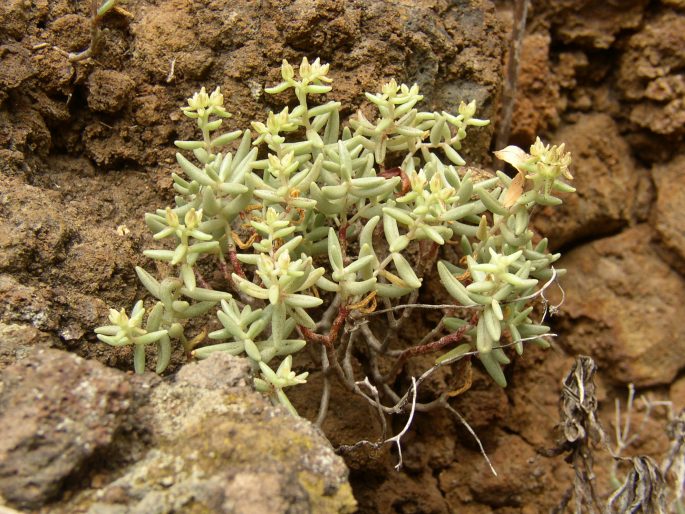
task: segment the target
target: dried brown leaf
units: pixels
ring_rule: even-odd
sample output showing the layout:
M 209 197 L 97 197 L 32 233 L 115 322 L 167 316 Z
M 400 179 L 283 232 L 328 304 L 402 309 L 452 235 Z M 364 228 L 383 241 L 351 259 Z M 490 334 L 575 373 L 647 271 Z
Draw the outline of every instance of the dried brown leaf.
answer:
M 523 193 L 523 188 L 525 181 L 525 176 L 521 171 L 514 178 L 506 192 L 502 201 L 503 206 L 508 209 L 515 205 L 517 201 Z

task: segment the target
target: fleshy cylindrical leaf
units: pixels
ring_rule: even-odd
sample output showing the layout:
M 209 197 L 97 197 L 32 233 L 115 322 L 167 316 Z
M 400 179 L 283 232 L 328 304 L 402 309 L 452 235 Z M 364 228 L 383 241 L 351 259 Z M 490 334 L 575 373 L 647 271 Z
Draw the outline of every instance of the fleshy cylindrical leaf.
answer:
M 468 292 L 461 282 L 453 276 L 444 263 L 441 260 L 437 265 L 441 282 L 451 296 L 458 301 L 461 305 L 468 306 L 474 305 L 473 301 L 469 296 Z
M 400 278 L 410 287 L 416 289 L 420 287 L 422 282 L 416 275 L 409 262 L 400 253 L 394 252 L 392 254 L 392 258 Z

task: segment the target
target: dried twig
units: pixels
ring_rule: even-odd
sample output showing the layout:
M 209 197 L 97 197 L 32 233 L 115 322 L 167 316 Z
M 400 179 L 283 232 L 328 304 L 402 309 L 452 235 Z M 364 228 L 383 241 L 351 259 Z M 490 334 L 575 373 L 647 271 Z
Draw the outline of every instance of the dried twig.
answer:
M 363 383 L 371 392 L 374 398 L 380 422 L 381 422 L 382 432 L 381 438 L 385 439 L 387 435 L 387 425 L 380 398 L 377 388 L 371 384 L 367 376 L 362 383 L 358 382 L 357 385 L 361 385 Z
M 452 406 L 445 402 L 445 408 L 454 414 L 474 438 L 479 447 L 481 453 L 484 458 L 489 466 L 494 476 L 498 476 L 498 475 L 487 454 L 485 451 L 481 441 L 475 432 L 462 415 L 455 409 Z
M 562 513 L 573 495 L 575 499 L 575 510 L 577 514 L 602 512 L 606 514 L 660 514 L 683 511 L 682 498 L 685 481 L 685 410 L 677 418 L 673 416 L 671 402 L 653 401 L 646 397 L 641 397 L 645 411 L 638 429 L 631 434 L 631 427 L 634 411 L 635 387 L 630 384 L 625 413 L 622 417 L 620 401 L 615 403 L 615 446 L 611 449 L 605 434 L 596 417 L 597 403 L 593 378 L 597 368 L 591 358 L 580 356 L 564 381 L 561 402 L 562 428 L 564 440 L 558 449 L 550 453 L 557 454 L 568 450 L 567 462 L 571 463 L 575 471 L 574 487 L 553 512 Z M 660 468 L 650 456 L 626 458 L 621 455 L 628 447 L 638 441 L 655 407 L 667 407 L 670 421 L 668 430 L 671 446 L 667 457 Z M 603 507 L 595 490 L 592 452 L 593 444 L 610 453 L 614 458 L 611 474 L 615 489 Z M 675 470 L 675 500 L 668 502 L 668 474 Z M 631 469 L 622 481 L 617 478 L 619 463 L 628 464 Z
M 381 314 L 392 311 L 409 308 L 416 308 L 433 310 L 452 309 L 478 309 L 481 307 L 477 305 L 471 306 L 464 306 L 453 304 L 431 304 L 411 303 L 406 304 L 402 304 L 394 306 L 384 309 L 377 310 L 369 314 L 369 316 Z
M 331 303 L 323 314 L 320 320 L 317 322 L 316 327 L 317 330 L 324 330 L 324 331 L 329 329 L 335 317 L 338 313 L 341 300 L 341 296 L 337 294 L 336 295 L 331 302 Z
M 328 371 L 330 367 L 327 352 L 325 346 L 321 346 L 321 360 L 323 383 L 322 392 L 318 414 L 315 423 L 318 427 L 321 427 L 326 417 L 328 411 L 330 396 L 330 379 L 328 375 Z
M 403 460 L 401 444 L 401 438 L 410 428 L 416 409 L 417 386 L 415 378 L 412 376 L 412 404 L 408 419 L 402 431 L 393 437 L 386 440 L 385 443 L 389 443 L 393 442 L 396 443 L 398 450 L 399 460 L 395 467 L 396 470 L 400 470 L 403 464 Z
M 173 58 L 170 62 L 170 69 L 168 74 L 166 78 L 166 83 L 171 83 L 175 77 L 175 70 L 176 58 Z
M 619 489 L 612 494 L 607 503 L 607 513 L 616 514 L 630 513 L 651 514 L 665 514 L 665 482 L 661 471 L 656 463 L 650 457 L 636 457 L 631 459 L 622 459 L 631 463 L 632 469 Z
M 685 409 L 680 412 L 678 416 L 673 416 L 669 423 L 667 431 L 671 442 L 671 446 L 662 467 L 664 477 L 668 477 L 669 473 L 673 472 L 675 476 L 674 484 L 675 496 L 673 503 L 676 509 L 680 509 L 678 513 L 685 512 Z
M 595 488 L 595 475 L 593 469 L 592 443 L 601 443 L 606 447 L 606 438 L 596 416 L 597 402 L 594 380 L 596 365 L 590 357 L 579 356 L 563 382 L 560 410 L 561 418 L 560 428 L 563 438 L 558 447 L 549 454 L 556 455 L 569 451 L 566 461 L 571 463 L 575 471 L 574 491 L 575 501 L 575 513 L 580 514 L 594 514 L 599 512 L 599 498 Z

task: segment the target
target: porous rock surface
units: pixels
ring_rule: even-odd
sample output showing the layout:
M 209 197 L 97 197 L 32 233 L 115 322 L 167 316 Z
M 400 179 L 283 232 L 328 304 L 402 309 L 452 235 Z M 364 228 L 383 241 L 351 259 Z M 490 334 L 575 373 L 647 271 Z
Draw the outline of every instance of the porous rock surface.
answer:
M 659 255 L 651 229 L 647 224 L 641 224 L 612 237 L 601 239 L 570 252 L 562 259 L 560 265 L 571 270 L 563 282 L 567 300 L 563 304 L 565 336 L 563 343 L 575 353 L 592 354 L 600 367 L 602 375 L 622 384 L 633 383 L 639 387 L 669 384 L 685 365 L 685 329 L 678 314 L 685 303 L 685 282 Z
M 0 496 L 11 505 L 24 508 L 37 508 L 48 500 L 59 496 L 66 480 L 77 473 L 87 460 L 112 443 L 114 436 L 126 419 L 133 397 L 131 385 L 123 373 L 105 367 L 95 361 L 87 361 L 67 353 L 54 350 L 36 350 L 28 357 L 5 369 L 0 377 L 0 432 L 4 435 L 0 440 Z
M 512 119 L 510 142 L 519 145 L 524 148 L 534 141 L 536 136 L 558 125 L 559 121 L 559 107 L 560 100 L 558 80 L 554 73 L 550 59 L 550 49 L 551 39 L 549 34 L 544 33 L 528 34 L 522 42 L 519 75 Z
M 558 207 L 540 209 L 535 216 L 534 224 L 540 233 L 549 236 L 553 249 L 562 247 L 570 242 L 614 233 L 634 222 L 639 204 L 642 200 L 640 196 L 640 183 L 649 181 L 648 172 L 637 167 L 630 154 L 628 145 L 620 135 L 616 124 L 609 115 L 601 114 L 580 115 L 576 123 L 567 125 L 556 133 L 555 139 L 564 142 L 573 157 L 573 184 L 577 193 L 563 195 L 564 204 Z
M 573 44 L 587 48 L 606 49 L 612 46 L 620 32 L 624 30 L 637 28 L 640 24 L 649 0 L 540 0 L 531 2 L 538 15 L 542 14 L 556 38 L 566 44 Z
M 683 212 L 685 214 L 685 156 L 681 155 L 668 164 L 656 166 L 652 171 L 656 187 L 656 199 L 651 218 L 661 243 L 674 254 L 673 265 L 680 270 L 685 270 L 685 229 Z
M 308 421 L 294 419 L 284 410 L 274 407 L 247 386 L 250 368 L 243 359 L 216 354 L 206 361 L 185 365 L 172 381 L 163 381 L 153 375 L 133 376 L 58 350 L 36 350 L 18 363 L 5 369 L 0 378 L 0 499 L 12 507 L 32 510 L 45 505 L 49 512 L 130 513 L 142 514 L 179 512 L 236 513 L 335 513 L 354 512 L 355 504 L 347 478 L 347 468 L 320 433 Z
M 685 66 L 685 56 L 682 51 L 685 41 L 685 18 L 682 14 L 666 10 L 647 22 L 642 30 L 630 37 L 627 42 L 627 50 L 621 58 L 617 84 L 622 93 L 631 104 L 630 118 L 632 122 L 657 134 L 669 136 L 685 136 L 685 78 L 682 71 Z

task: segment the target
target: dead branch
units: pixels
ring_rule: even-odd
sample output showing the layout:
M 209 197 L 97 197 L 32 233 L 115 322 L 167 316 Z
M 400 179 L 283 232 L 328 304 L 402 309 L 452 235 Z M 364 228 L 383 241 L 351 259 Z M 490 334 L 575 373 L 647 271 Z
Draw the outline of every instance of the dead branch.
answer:
M 630 462 L 632 469 L 621 486 L 609 499 L 607 505 L 607 513 L 616 514 L 630 513 L 653 514 L 665 514 L 665 481 L 661 471 L 658 466 L 651 458 L 642 456 L 624 460 Z

